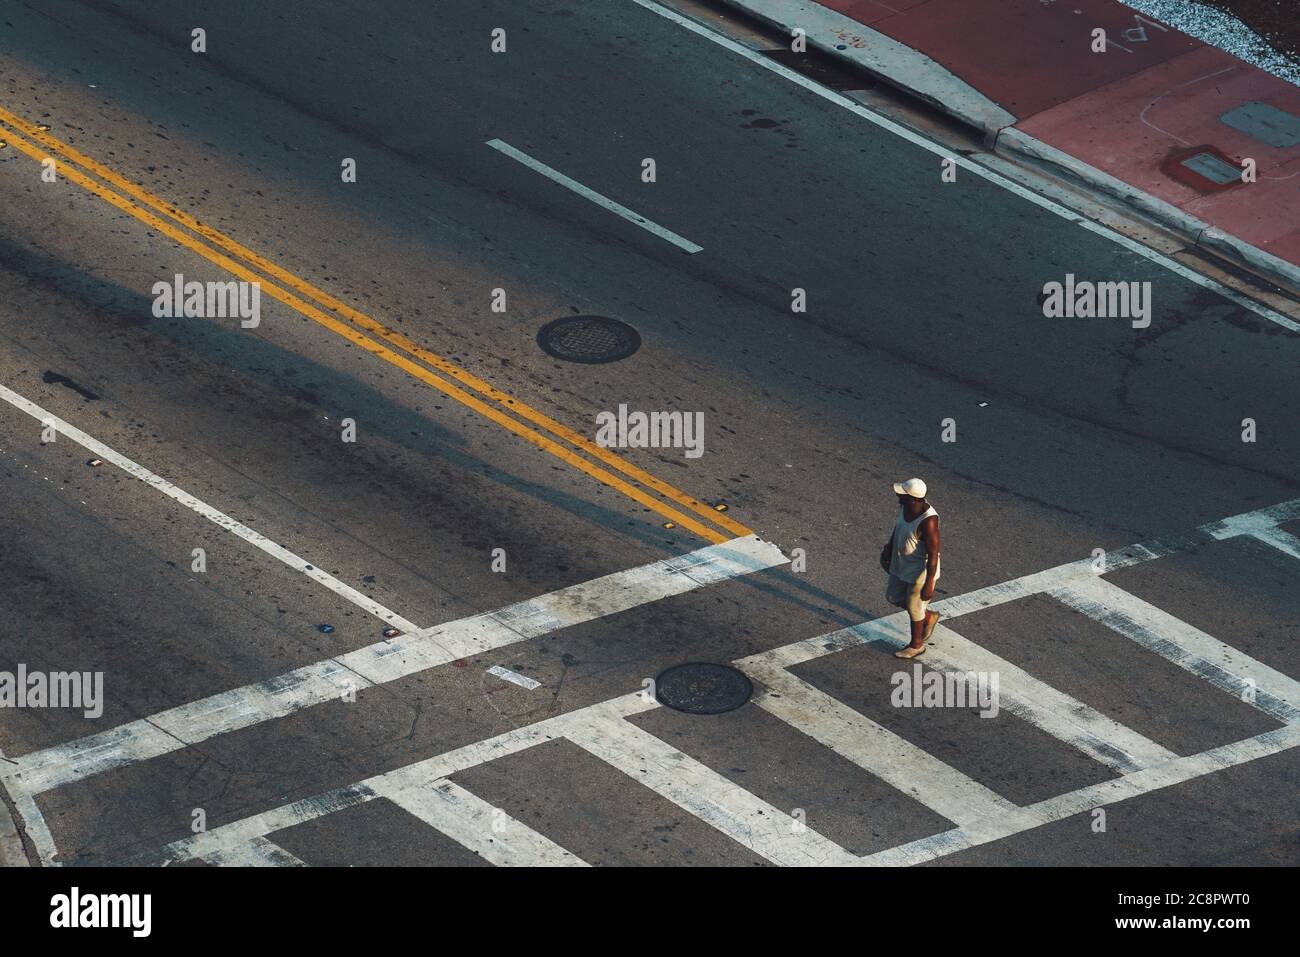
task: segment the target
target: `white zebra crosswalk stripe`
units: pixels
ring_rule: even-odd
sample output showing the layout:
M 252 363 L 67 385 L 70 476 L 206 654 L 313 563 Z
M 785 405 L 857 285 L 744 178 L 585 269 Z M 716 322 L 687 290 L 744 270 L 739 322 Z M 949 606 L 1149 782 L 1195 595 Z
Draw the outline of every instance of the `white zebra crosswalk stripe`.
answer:
M 1221 540 L 1243 535 L 1250 535 L 1274 530 L 1280 525 L 1287 522 L 1300 519 L 1300 499 L 1294 499 L 1267 507 L 1236 515 L 1201 526 L 1202 530 L 1213 537 Z
M 1278 528 L 1272 528 L 1251 533 L 1253 537 L 1279 550 L 1293 558 L 1300 559 L 1300 538 Z
M 584 709 L 579 719 L 566 723 L 566 738 L 635 780 L 648 787 L 771 862 L 788 866 L 825 865 L 844 866 L 856 863 L 855 857 L 787 812 L 783 812 L 647 732 L 626 721 L 615 711 L 599 707 Z
M 1255 705 L 1287 723 L 1285 727 L 1188 756 L 1178 756 L 941 625 L 928 660 L 942 670 L 997 671 L 1009 677 L 1005 707 L 1120 772 L 1119 777 L 1020 807 L 891 733 L 788 671 L 797 664 L 864 644 L 902 645 L 906 639 L 901 614 L 871 621 L 741 659 L 735 663 L 765 686 L 753 703 L 953 821 L 952 829 L 858 858 L 821 834 L 795 827 L 791 816 L 625 719 L 660 705 L 640 694 L 624 695 L 498 735 L 321 795 L 235 821 L 175 843 L 137 862 L 166 863 L 193 857 L 233 859 L 272 832 L 383 796 L 391 796 L 462 843 L 481 849 L 486 838 L 480 826 L 465 827 L 494 808 L 448 788 L 451 774 L 563 737 L 771 861 L 788 865 L 921 863 L 1300 746 L 1300 683 L 1099 577 L 1093 563 L 1085 559 L 935 603 L 946 613 L 945 621 L 1034 594 L 1048 594 L 1235 694 L 1252 685 L 1257 689 Z M 1300 512 L 1300 500 L 1204 527 L 1215 538 L 1257 535 Z M 1190 538 L 1131 546 L 1106 555 L 1105 572 L 1161 558 L 1198 543 Z M 568 853 L 548 842 L 506 863 L 541 862 L 538 856 Z M 433 803 L 453 793 L 467 809 L 451 815 Z
M 1172 752 L 1072 697 L 1035 678 L 1017 666 L 957 634 L 951 627 L 939 624 L 927 648 L 925 664 L 934 670 L 960 675 L 972 673 L 999 674 L 999 706 L 1117 771 L 1128 772 L 1173 758 Z M 743 660 L 737 664 L 765 684 L 781 679 L 773 674 L 773 666 L 789 667 L 856 644 L 880 643 L 900 647 L 910 640 L 906 615 L 901 613 L 868 623 L 869 627 L 845 630 L 836 639 L 817 646 L 816 641 Z M 770 710 L 772 706 L 764 698 L 758 704 Z M 774 706 L 781 708 L 780 698 Z
M 265 835 L 374 800 L 383 792 L 388 794 L 434 787 L 456 772 L 481 765 L 565 736 L 565 729 L 569 723 L 580 719 L 586 708 L 542 721 L 377 775 L 360 782 L 212 828 L 207 831 L 172 843 L 157 852 L 147 852 L 136 859 L 135 863 L 164 865 L 196 857 L 206 859 Z M 594 706 L 625 716 L 656 707 L 657 703 L 645 701 L 639 693 L 620 697 Z
M 216 866 L 256 867 L 305 867 L 305 863 L 293 854 L 263 837 L 257 837 L 245 843 L 236 845 L 216 851 L 203 859 L 209 864 Z
M 755 704 L 956 824 L 970 824 L 986 815 L 1009 811 L 1016 805 L 902 738 L 778 666 L 764 666 L 774 658 L 757 661 L 751 658 L 736 664 L 768 690 L 756 697 Z
M 937 625 L 928 657 L 930 667 L 947 672 L 965 673 L 970 672 L 996 673 L 1000 676 L 999 701 L 1002 708 L 1115 770 L 1127 773 L 1168 760 L 1175 756 L 1173 752 L 1072 697 L 1035 678 L 1017 666 L 959 635 L 949 627 Z
M 1286 723 L 1300 722 L 1300 683 L 1109 582 L 1102 579 L 1084 579 L 1055 590 L 1052 595 L 1069 607 L 1093 619 Z
M 317 662 L 276 677 L 182 705 L 93 735 L 15 758 L 0 771 L 5 784 L 34 795 L 99 773 L 144 761 L 220 735 L 285 716 L 371 686 L 382 684 L 467 657 L 687 592 L 706 585 L 784 564 L 788 560 L 776 546 L 751 535 L 697 550 L 689 555 L 640 566 L 565 588 L 498 611 L 440 625 Z
M 1300 726 L 1289 725 L 1278 729 L 1189 756 L 1177 758 L 1130 774 L 1041 801 L 1000 816 L 983 819 L 974 827 L 943 832 L 863 857 L 861 863 L 868 866 L 891 866 L 920 864 L 960 851 L 998 840 L 1075 815 L 1186 782 L 1205 775 L 1263 758 L 1300 745 Z
M 579 858 L 454 782 L 444 779 L 419 787 L 393 785 L 391 778 L 375 783 L 374 791 L 490 862 L 499 866 L 587 866 Z
M 329 814 L 368 802 L 377 796 L 366 782 L 354 785 L 316 796 L 216 827 L 189 838 L 170 844 L 156 852 L 147 852 L 138 859 L 138 863 L 165 866 L 185 860 L 198 859 L 210 862 L 236 858 L 247 853 L 245 847 L 271 833 L 324 817 Z

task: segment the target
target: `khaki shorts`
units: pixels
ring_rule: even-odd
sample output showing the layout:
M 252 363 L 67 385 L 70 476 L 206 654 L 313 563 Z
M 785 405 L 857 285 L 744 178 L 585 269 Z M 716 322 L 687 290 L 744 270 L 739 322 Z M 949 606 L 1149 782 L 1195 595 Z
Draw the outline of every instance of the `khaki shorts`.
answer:
M 910 583 L 893 575 L 890 575 L 886 591 L 886 600 L 894 606 L 907 609 L 910 621 L 921 621 L 925 619 L 928 605 L 928 601 L 922 599 L 921 595 L 927 576 L 923 574 L 915 583 Z

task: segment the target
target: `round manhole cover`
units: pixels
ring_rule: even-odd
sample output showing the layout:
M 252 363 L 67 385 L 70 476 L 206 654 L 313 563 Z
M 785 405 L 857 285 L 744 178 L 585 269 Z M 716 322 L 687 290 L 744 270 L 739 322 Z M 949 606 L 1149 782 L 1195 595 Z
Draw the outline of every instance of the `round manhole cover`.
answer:
M 560 318 L 544 325 L 538 333 L 538 343 L 549 355 L 567 361 L 583 363 L 605 363 L 618 361 L 631 355 L 639 349 L 641 342 L 640 336 L 632 326 L 618 320 L 601 316 L 580 315 Z
M 744 673 L 731 666 L 699 662 L 678 665 L 663 671 L 655 680 L 655 695 L 660 703 L 675 710 L 693 714 L 718 714 L 737 709 L 749 700 L 753 692 L 752 682 Z

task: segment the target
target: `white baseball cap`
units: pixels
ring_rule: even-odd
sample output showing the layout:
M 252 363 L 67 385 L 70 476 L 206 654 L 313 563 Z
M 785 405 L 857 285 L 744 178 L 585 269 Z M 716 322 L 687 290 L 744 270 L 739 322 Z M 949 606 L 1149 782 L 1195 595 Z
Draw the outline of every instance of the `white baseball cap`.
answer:
M 893 490 L 896 494 L 908 495 L 918 499 L 924 499 L 927 492 L 927 487 L 925 482 L 919 478 L 912 478 L 902 482 L 892 484 Z

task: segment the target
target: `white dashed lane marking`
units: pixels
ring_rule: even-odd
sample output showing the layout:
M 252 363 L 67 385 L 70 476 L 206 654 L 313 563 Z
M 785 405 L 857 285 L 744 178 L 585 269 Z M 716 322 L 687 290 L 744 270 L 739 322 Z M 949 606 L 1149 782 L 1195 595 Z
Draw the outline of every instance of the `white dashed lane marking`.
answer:
M 505 668 L 499 665 L 493 665 L 487 669 L 486 673 L 529 690 L 534 690 L 540 686 L 540 682 Z
M 690 254 L 701 252 L 702 247 L 610 199 L 499 139 L 491 139 L 486 145 L 513 159 L 580 196 L 661 238 Z
M 1178 261 L 1027 188 L 964 156 L 952 154 L 951 148 L 931 140 L 785 66 L 762 55 L 652 0 L 631 0 L 636 4 L 702 37 L 873 124 L 1007 191 L 1120 246 L 1199 286 L 1207 289 L 1294 333 L 1300 333 L 1300 324 L 1263 304 L 1192 269 Z

